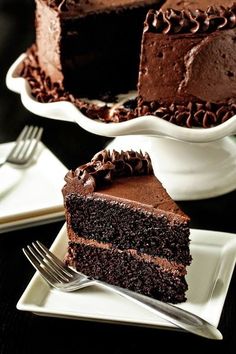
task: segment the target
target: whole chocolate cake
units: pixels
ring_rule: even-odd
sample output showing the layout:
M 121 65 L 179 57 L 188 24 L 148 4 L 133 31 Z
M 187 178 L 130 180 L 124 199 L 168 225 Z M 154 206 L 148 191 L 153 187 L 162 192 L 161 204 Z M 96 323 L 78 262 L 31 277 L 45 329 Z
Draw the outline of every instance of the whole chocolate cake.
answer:
M 95 155 L 89 163 L 79 167 L 74 171 L 69 171 L 65 177 L 66 183 L 63 190 L 66 220 L 69 243 L 66 263 L 80 271 L 97 279 L 135 291 L 166 302 L 178 303 L 186 300 L 187 283 L 185 278 L 186 268 L 192 262 L 189 247 L 190 238 L 189 219 L 170 197 L 162 185 L 153 174 L 151 161 L 148 155 L 132 151 L 120 152 L 103 150 Z
M 32 94 L 39 102 L 70 101 L 80 109 L 86 116 L 106 122 L 121 122 L 145 115 L 153 115 L 178 125 L 188 127 L 213 127 L 225 122 L 236 114 L 236 76 L 235 72 L 236 54 L 236 6 L 232 0 L 187 0 L 151 0 L 147 1 L 135 0 L 98 1 L 80 0 L 36 0 L 36 42 L 29 50 L 19 74 L 28 80 L 32 90 Z M 118 94 L 138 89 L 136 99 L 119 100 Z

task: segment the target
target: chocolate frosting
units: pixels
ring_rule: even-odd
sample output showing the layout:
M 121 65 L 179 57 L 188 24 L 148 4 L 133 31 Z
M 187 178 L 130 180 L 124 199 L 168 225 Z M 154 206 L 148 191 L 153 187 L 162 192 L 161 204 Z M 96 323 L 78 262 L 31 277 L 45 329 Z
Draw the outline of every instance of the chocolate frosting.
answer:
M 232 28 L 236 26 L 236 3 L 229 7 L 217 6 L 211 6 L 205 11 L 199 9 L 195 10 L 184 9 L 180 11 L 180 10 L 171 9 L 155 11 L 156 10 L 150 10 L 146 18 L 144 30 L 146 32 L 156 32 L 165 34 L 188 33 L 200 33 L 211 32 L 217 30 L 228 29 Z
M 83 100 L 76 98 L 68 92 L 65 92 L 59 83 L 52 83 L 50 79 L 43 73 L 38 64 L 36 52 L 36 47 L 33 45 L 27 53 L 27 57 L 24 61 L 22 66 L 19 71 L 19 75 L 23 77 L 28 81 L 31 88 L 32 95 L 40 102 L 44 103 L 62 101 L 68 101 L 74 104 L 86 115 L 92 119 L 98 119 L 104 122 L 120 122 L 129 120 L 137 117 L 141 115 L 147 115 L 151 114 L 164 119 L 170 122 L 181 126 L 194 127 L 199 127 L 208 128 L 214 125 L 218 125 L 224 122 L 236 114 L 236 104 L 233 100 L 223 104 L 214 104 L 202 101 L 180 105 L 173 104 L 167 105 L 161 105 L 156 102 L 143 102 L 138 109 L 136 99 L 131 106 L 128 101 L 123 107 L 115 109 L 113 116 L 109 115 L 109 109 L 106 104 L 100 106 L 86 102 Z
M 173 103 L 169 105 L 158 104 L 157 102 L 143 102 L 137 108 L 137 101 L 133 100 L 131 106 L 128 101 L 123 107 L 118 108 L 114 111 L 113 116 L 109 115 L 109 109 L 106 104 L 99 106 L 74 97 L 63 89 L 59 82 L 53 83 L 51 81 L 40 68 L 38 63 L 35 44 L 27 52 L 27 56 L 19 70 L 19 75 L 25 78 L 28 82 L 31 88 L 31 93 L 39 102 L 44 103 L 63 101 L 68 101 L 74 104 L 86 115 L 92 119 L 98 119 L 104 122 L 120 122 L 132 119 L 142 115 L 154 115 L 177 125 L 189 127 L 199 127 L 208 128 L 223 123 L 236 114 L 236 102 L 232 100 L 223 104 L 214 104 L 207 102 L 199 101 L 194 103 L 190 102 L 186 104 L 177 105 Z
M 208 128 L 218 125 L 227 121 L 228 119 L 236 114 L 236 103 L 232 103 L 228 105 L 216 104 L 208 102 L 190 102 L 187 104 L 180 105 L 173 103 L 169 105 L 164 106 L 159 104 L 155 101 L 150 103 L 144 102 L 140 105 L 139 112 L 140 115 L 148 115 L 152 114 L 165 120 L 180 126 L 185 126 L 189 128 L 195 127 L 199 127 Z
M 103 150 L 94 155 L 90 162 L 78 167 L 75 171 L 69 171 L 65 177 L 65 181 L 68 182 L 72 179 L 77 178 L 81 181 L 83 185 L 89 192 L 94 191 L 98 188 L 111 183 L 113 179 L 120 177 L 124 177 L 146 175 L 153 175 L 153 170 L 150 158 L 147 153 L 143 154 L 142 152 L 126 151 L 121 151 L 120 153 L 114 150 L 113 151 L 107 150 Z

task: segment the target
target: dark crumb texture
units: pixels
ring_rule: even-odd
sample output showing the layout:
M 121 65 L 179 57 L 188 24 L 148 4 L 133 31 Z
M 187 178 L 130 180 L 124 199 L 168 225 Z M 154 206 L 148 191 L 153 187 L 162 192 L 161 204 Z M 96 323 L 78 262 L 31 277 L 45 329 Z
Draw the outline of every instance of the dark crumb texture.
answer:
M 187 290 L 187 284 L 184 276 L 177 276 L 173 273 L 169 273 L 160 269 L 157 265 L 143 261 L 139 261 L 126 252 L 120 252 L 119 250 L 111 249 L 102 249 L 87 245 L 79 244 L 69 242 L 68 254 L 66 259 L 66 263 L 74 267 L 79 271 L 90 276 L 114 285 L 120 286 L 165 302 L 178 303 L 186 301 L 185 293 Z
M 179 223 L 176 221 L 170 223 L 164 214 L 156 215 L 134 208 L 128 207 L 124 204 L 116 201 L 109 201 L 99 198 L 85 197 L 72 194 L 67 196 L 65 204 L 67 211 L 70 215 L 70 226 L 75 234 L 79 236 L 83 234 L 83 237 L 105 243 L 111 243 L 113 247 L 121 249 L 135 249 L 140 253 L 144 253 L 155 256 L 156 255 L 185 265 L 189 265 L 191 261 L 189 246 L 189 227 L 188 222 Z

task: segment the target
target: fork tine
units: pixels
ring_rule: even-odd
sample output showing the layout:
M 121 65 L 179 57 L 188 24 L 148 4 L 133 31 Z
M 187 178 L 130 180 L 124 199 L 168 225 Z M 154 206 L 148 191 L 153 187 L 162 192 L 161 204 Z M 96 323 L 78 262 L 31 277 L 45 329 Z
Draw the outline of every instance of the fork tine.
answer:
M 25 158 L 26 154 L 29 149 L 30 145 L 34 140 L 35 130 L 39 130 L 38 129 L 37 125 L 36 127 L 30 126 L 23 140 L 22 141 L 21 147 L 18 152 L 18 157 L 23 158 L 21 159 Z
M 41 263 L 39 262 L 38 261 L 32 253 L 27 250 L 27 249 L 24 248 L 22 249 L 25 255 L 36 270 L 38 270 L 40 273 L 45 279 L 47 281 L 52 285 L 54 285 L 54 283 L 58 281 L 54 276 L 53 277 L 49 271 L 48 273 L 48 270 L 42 267 L 41 268 Z
M 39 254 L 37 249 L 30 247 L 32 246 L 27 246 L 28 249 L 40 265 L 41 268 L 46 269 L 49 274 L 56 279 L 57 282 L 61 283 L 67 281 L 69 280 L 60 274 L 54 270 L 53 266 L 47 262 L 46 261 L 46 260 L 40 253 Z M 33 246 L 34 248 L 34 244 L 32 244 Z
M 48 271 L 53 274 L 54 277 L 58 279 L 59 282 L 67 282 L 70 280 L 70 276 L 68 279 L 68 275 L 66 275 L 60 270 L 58 268 L 55 264 L 46 254 L 42 253 L 41 249 L 38 248 L 37 244 L 35 244 L 34 242 L 32 243 L 33 249 L 31 247 L 31 252 L 33 252 L 35 256 L 42 265 L 47 268 Z M 30 247 L 29 245 L 28 248 Z
M 43 131 L 43 129 L 41 126 L 40 128 L 36 127 L 37 128 L 34 133 L 35 133 L 34 139 L 33 142 L 34 140 L 34 145 L 31 152 L 30 156 L 32 156 L 38 144 L 38 143 L 41 139 Z
M 39 241 L 37 240 L 36 242 L 44 253 L 45 257 L 46 255 L 51 258 L 61 271 L 62 271 L 67 275 L 72 277 L 74 275 L 74 271 L 73 271 L 68 267 L 65 266 L 63 262 L 59 259 L 44 245 Z
M 11 152 L 9 154 L 5 162 L 9 162 L 15 164 L 23 165 L 30 161 L 31 160 L 41 138 L 43 132 L 43 128 L 41 126 L 40 128 L 36 126 L 25 126 L 23 130 L 21 132 L 16 140 L 15 145 Z
M 25 149 L 24 155 L 22 157 L 23 159 L 27 157 L 28 158 L 30 159 L 33 155 L 37 146 L 38 143 L 41 138 L 43 130 L 43 128 L 34 127 L 34 128 L 30 137 L 29 145 L 28 145 L 27 149 Z M 28 153 L 28 157 L 27 155 Z
M 26 137 L 29 130 L 29 126 L 27 124 L 20 133 L 16 140 L 14 148 L 13 148 L 8 156 L 8 158 L 13 157 L 14 157 L 20 146 L 20 142 L 26 138 L 24 137 Z
M 34 153 L 38 143 L 41 138 L 43 130 L 43 128 L 36 127 L 30 126 L 23 139 L 22 138 L 22 143 L 20 147 L 17 152 L 17 154 L 13 157 L 22 159 L 23 162 L 26 157 L 28 161 L 28 159 L 30 160 Z
M 37 148 L 43 132 L 43 128 L 41 126 L 40 128 L 36 126 L 28 126 L 26 125 L 21 132 L 17 138 L 13 147 L 5 159 L 4 162 L 0 163 L 0 167 L 1 166 L 6 163 L 9 163 L 15 165 L 22 165 L 20 166 L 27 165 L 31 162 L 34 154 Z
M 65 271 L 64 268 L 58 265 L 58 262 L 56 262 L 52 259 L 51 259 L 49 254 L 44 252 L 40 246 L 35 243 L 31 243 L 34 248 L 43 259 L 47 266 L 50 267 L 51 270 L 56 273 L 58 277 L 67 282 L 72 278 L 72 275 L 68 272 Z

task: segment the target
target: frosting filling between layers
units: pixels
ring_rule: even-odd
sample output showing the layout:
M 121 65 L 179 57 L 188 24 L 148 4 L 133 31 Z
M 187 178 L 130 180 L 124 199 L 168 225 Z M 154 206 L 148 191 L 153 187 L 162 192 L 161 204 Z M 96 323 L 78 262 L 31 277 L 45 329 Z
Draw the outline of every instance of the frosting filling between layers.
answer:
M 126 253 L 132 255 L 132 257 L 139 261 L 143 261 L 147 263 L 152 263 L 159 267 L 164 271 L 173 273 L 177 276 L 182 276 L 186 275 L 186 267 L 183 265 L 176 262 L 167 260 L 167 259 L 156 256 L 152 256 L 148 254 L 144 253 L 138 253 L 137 250 L 133 249 L 125 249 L 125 250 L 113 248 L 111 243 L 104 243 L 91 239 L 86 239 L 83 237 L 76 237 L 73 242 L 77 244 L 77 243 L 86 245 L 88 246 L 97 248 L 102 250 L 103 249 L 107 250 L 109 249 L 117 251 L 119 253 Z

